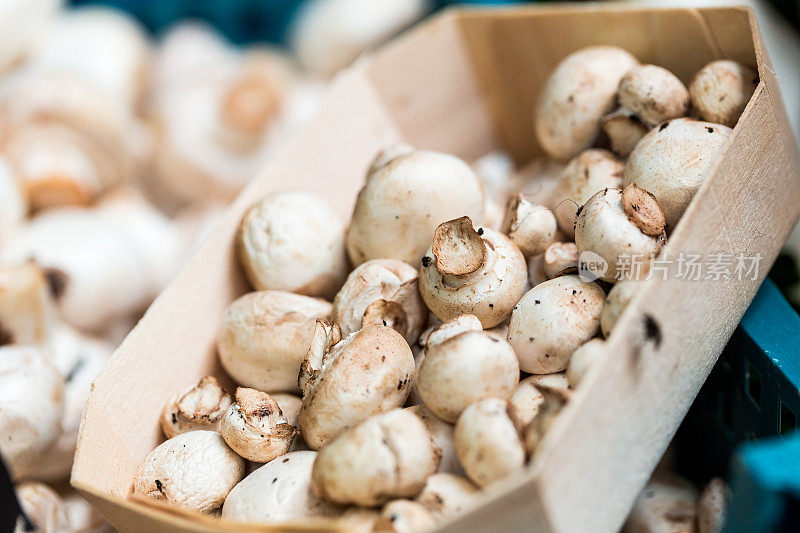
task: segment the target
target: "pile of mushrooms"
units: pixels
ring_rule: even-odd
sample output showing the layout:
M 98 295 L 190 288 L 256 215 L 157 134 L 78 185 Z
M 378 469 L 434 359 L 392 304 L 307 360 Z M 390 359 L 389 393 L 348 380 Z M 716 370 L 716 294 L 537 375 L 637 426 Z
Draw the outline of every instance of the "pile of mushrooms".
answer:
M 217 346 L 219 359 L 236 387 L 230 394 L 212 375 L 187 385 L 166 403 L 161 421 L 166 440 L 147 456 L 133 481 L 135 494 L 204 514 L 220 507 L 222 520 L 267 524 L 306 518 L 336 518 L 346 525 L 371 530 L 413 531 L 472 509 L 486 490 L 531 462 L 570 399 L 592 380 L 593 369 L 608 356 L 605 341 L 645 280 L 651 261 L 658 255 L 731 133 L 728 125 L 689 118 L 691 112 L 732 125 L 726 113 L 740 113 L 742 95 L 733 91 L 726 100 L 737 109 L 708 108 L 709 70 L 725 67 L 746 76 L 746 69 L 712 64 L 699 73 L 689 89 L 664 67 L 641 64 L 624 50 L 606 46 L 580 50 L 561 62 L 543 89 L 534 125 L 541 148 L 553 159 L 564 161 L 549 198 L 534 197 L 500 179 L 491 195 L 509 198 L 502 217 L 486 216 L 486 181 L 458 157 L 397 144 L 376 153 L 347 226 L 319 195 L 297 191 L 275 193 L 259 201 L 244 216 L 235 242 L 239 263 L 253 290 L 231 303 L 222 321 Z M 624 253 L 646 258 L 637 276 L 619 276 Z M 581 255 L 589 252 L 606 264 L 604 270 L 586 272 Z M 613 151 L 599 147 L 603 131 Z

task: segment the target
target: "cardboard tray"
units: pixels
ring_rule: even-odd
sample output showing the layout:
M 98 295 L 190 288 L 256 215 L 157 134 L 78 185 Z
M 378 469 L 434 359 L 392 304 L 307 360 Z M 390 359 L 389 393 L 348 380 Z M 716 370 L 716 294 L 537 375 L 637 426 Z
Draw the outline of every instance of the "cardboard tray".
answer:
M 222 375 L 215 353 L 215 339 L 226 305 L 249 289 L 235 261 L 233 241 L 239 219 L 249 206 L 271 191 L 300 187 L 322 193 L 348 219 L 367 165 L 377 150 L 391 141 L 405 140 L 418 147 L 451 152 L 469 161 L 498 147 L 510 150 L 520 167 L 541 154 L 532 134 L 531 114 L 540 87 L 560 59 L 583 46 L 610 43 L 629 50 L 641 60 L 665 66 L 685 81 L 712 58 L 732 58 L 758 68 L 760 83 L 722 154 L 668 243 L 665 254 L 716 252 L 762 256 L 757 279 L 721 281 L 649 280 L 618 324 L 606 347 L 612 356 L 587 379 L 544 440 L 529 469 L 496 485 L 480 508 L 440 528 L 444 531 L 616 531 L 669 441 L 797 219 L 800 208 L 800 163 L 772 69 L 750 10 L 743 8 L 641 9 L 608 5 L 584 7 L 528 7 L 494 11 L 456 10 L 443 13 L 339 76 L 319 114 L 279 152 L 229 209 L 225 217 L 170 287 L 159 297 L 98 378 L 86 408 L 71 482 L 121 531 L 200 531 L 297 530 L 333 527 L 331 522 L 248 527 L 181 513 L 129 498 L 132 482 L 138 464 L 162 439 L 157 418 L 167 398 L 208 373 Z

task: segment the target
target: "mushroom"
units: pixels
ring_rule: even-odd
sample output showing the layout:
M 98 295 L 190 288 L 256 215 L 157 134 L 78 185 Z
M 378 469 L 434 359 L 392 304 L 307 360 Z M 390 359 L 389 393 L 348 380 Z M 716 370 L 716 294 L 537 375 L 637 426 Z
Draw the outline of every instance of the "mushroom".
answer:
M 369 0 L 314 0 L 303 5 L 295 18 L 289 33 L 289 44 L 306 69 L 318 76 L 331 76 L 341 69 L 348 66 L 362 53 L 380 44 L 425 15 L 431 6 L 423 0 L 384 0 L 380 6 Z
M 560 174 L 553 191 L 552 204 L 560 229 L 568 238 L 573 238 L 575 219 L 580 206 L 584 205 L 595 193 L 606 188 L 621 186 L 624 167 L 624 163 L 607 150 L 599 149 L 590 149 L 582 152 L 572 159 Z
M 723 151 L 732 130 L 722 125 L 685 118 L 680 118 L 662 123 L 642 138 L 628 158 L 623 174 L 625 186 L 632 183 L 653 194 L 665 217 L 668 228 L 674 229 L 683 213 L 710 171 L 716 159 Z
M 645 135 L 649 129 L 664 121 L 685 116 L 689 105 L 689 92 L 681 81 L 671 71 L 659 66 L 646 64 L 635 66 L 621 78 L 618 88 L 618 100 L 621 108 L 616 112 L 601 119 L 601 127 L 607 134 L 615 151 L 623 157 L 627 156 L 641 137 Z M 609 123 L 613 124 L 609 129 Z
M 59 437 L 64 410 L 64 387 L 63 380 L 55 366 L 51 362 L 49 353 L 35 346 L 0 346 L 0 436 L 0 451 L 13 479 L 26 478 L 35 467 L 42 455 Z
M 566 377 L 566 373 L 562 371 L 548 374 L 537 374 L 531 375 L 522 380 L 519 384 L 528 383 L 537 387 L 541 386 L 549 388 L 561 389 L 566 390 L 570 388 Z
M 632 55 L 622 49 L 611 46 L 592 46 L 578 50 L 560 61 L 542 89 L 535 112 L 534 129 L 540 147 L 547 155 L 559 160 L 568 160 L 592 144 L 599 133 L 598 120 L 613 109 L 618 86 L 623 76 L 638 63 Z
M 694 487 L 687 481 L 676 476 L 661 476 L 652 478 L 641 492 L 634 505 L 623 528 L 623 533 L 666 533 L 676 531 L 695 531 L 697 493 Z
M 734 127 L 756 88 L 759 82 L 758 74 L 750 68 L 738 62 L 731 60 L 716 60 L 704 66 L 692 79 L 689 88 L 692 104 L 703 120 L 724 125 L 730 127 Z
M 525 461 L 525 450 L 516 426 L 509 416 L 507 410 L 508 405 L 506 401 L 496 398 L 488 398 L 472 404 L 461 413 L 455 426 L 454 436 L 457 455 L 468 477 L 481 488 L 523 469 Z
M 23 482 L 16 487 L 16 494 L 21 509 L 33 526 L 32 531 L 45 533 L 64 531 L 69 531 L 69 522 L 64 503 L 58 493 L 45 484 L 38 482 Z M 13 532 L 20 533 L 31 530 L 24 527 L 21 516 L 18 527 Z
M 526 372 L 541 374 L 557 372 L 566 369 L 570 356 L 574 350 L 594 336 L 599 330 L 600 314 L 605 298 L 604 292 L 596 283 L 583 281 L 577 276 L 567 274 L 542 283 L 533 288 L 520 300 L 512 314 L 509 326 L 508 340 L 519 360 L 520 368 Z
M 354 533 L 374 533 L 374 529 L 375 525 L 381 516 L 380 511 L 374 508 L 356 507 L 348 507 L 337 521 L 340 526 L 344 528 L 349 532 Z
M 380 516 L 374 525 L 374 530 L 376 533 L 383 532 L 411 533 L 430 529 L 435 525 L 436 521 L 434 515 L 424 506 L 417 502 L 405 499 L 398 499 L 387 503 L 383 508 Z
M 111 529 L 111 527 L 96 509 L 76 491 L 69 490 L 65 493 L 61 494 L 70 530 L 82 533 L 105 533 Z
M 528 455 L 533 455 L 536 451 L 541 441 L 544 437 L 572 395 L 568 389 L 552 388 L 539 384 L 538 389 L 542 393 L 544 400 L 540 406 L 537 414 L 533 417 L 528 425 L 522 429 L 524 447 Z
M 512 194 L 518 190 L 518 180 L 514 173 L 514 163 L 511 157 L 507 152 L 497 150 L 488 153 L 474 161 L 471 165 L 480 183 L 484 193 L 484 214 L 483 225 L 498 231 L 502 231 L 507 206 Z
M 480 220 L 482 213 L 483 197 L 478 179 L 466 163 L 452 155 L 434 152 L 416 150 L 397 157 L 369 176 L 358 195 L 346 238 L 347 250 L 352 264 L 356 266 L 368 260 L 381 258 L 401 260 L 416 266 L 424 255 L 436 227 L 443 222 L 465 214 Z
M 421 492 L 416 497 L 415 501 L 423 505 L 438 518 L 448 518 L 456 516 L 468 510 L 476 505 L 481 493 L 470 481 L 463 477 L 449 473 L 440 472 L 429 476 Z
M 327 318 L 331 312 L 331 305 L 323 300 L 281 291 L 270 290 L 250 293 L 238 298 L 227 308 L 217 341 L 217 348 L 220 361 L 223 367 L 239 384 L 270 392 L 277 391 L 294 392 L 298 390 L 297 377 L 301 365 L 308 351 L 317 318 Z
M 579 256 L 576 244 L 572 242 L 556 242 L 548 246 L 542 257 L 542 269 L 547 278 L 550 279 L 563 275 L 578 273 Z
M 6 158 L 0 156 L 0 245 L 4 244 L 7 239 L 13 234 L 26 216 L 28 209 L 27 199 L 17 177 Z
M 317 452 L 309 451 L 296 451 L 276 458 L 255 470 L 241 481 L 229 492 L 222 509 L 222 519 L 246 523 L 256 523 L 288 521 L 310 518 L 319 518 L 334 517 L 342 513 L 342 509 L 315 496 L 311 489 L 311 475 Z
M 161 418 L 161 427 L 166 437 L 171 438 L 189 431 L 202 430 L 219 431 L 223 417 L 231 403 L 231 398 L 213 376 L 204 376 L 197 384 L 170 399 L 163 410 Z
M 420 274 L 420 293 L 427 306 L 438 319 L 446 321 L 465 313 L 476 315 L 485 329 L 499 324 L 507 318 L 527 287 L 527 267 L 524 257 L 517 247 L 503 234 L 487 228 L 474 229 L 468 216 L 442 223 L 436 230 L 432 246 L 423 259 Z
M 595 258 L 599 262 L 597 266 L 587 263 L 587 271 L 605 281 L 613 282 L 626 279 L 642 279 L 648 275 L 652 262 L 660 252 L 666 240 L 664 214 L 653 195 L 631 183 L 624 189 L 604 189 L 590 198 L 580 211 L 575 224 L 575 242 L 582 261 L 588 255 L 590 262 Z
M 54 312 L 50 298 L 50 286 L 46 272 L 35 264 L 25 263 L 17 265 L 0 265 L 0 345 L 15 344 L 44 345 L 50 340 L 55 321 Z
M 577 388 L 591 367 L 598 361 L 603 359 L 605 355 L 605 342 L 601 339 L 595 338 L 582 345 L 574 351 L 571 357 L 567 368 L 566 375 L 570 388 Z
M 299 412 L 302 405 L 302 399 L 294 394 L 284 393 L 273 393 L 269 395 L 276 401 L 282 412 L 287 424 L 296 428 L 298 427 Z M 308 450 L 308 447 L 299 432 L 297 431 L 294 439 L 289 449 L 290 452 Z
M 410 265 L 401 261 L 390 259 L 374 259 L 361 264 L 351 272 L 333 302 L 332 317 L 341 327 L 343 336 L 347 336 L 364 326 L 380 324 L 392 327 L 402 335 L 411 346 L 416 342 L 427 320 L 427 309 L 419 294 L 418 283 L 418 271 Z
M 433 443 L 424 423 L 409 410 L 395 409 L 369 418 L 357 425 L 341 432 L 319 451 L 312 473 L 312 488 L 317 495 L 336 503 L 376 506 L 395 498 L 415 497 L 424 486 L 428 476 L 434 473 L 440 460 L 440 451 Z
M 311 193 L 296 191 L 275 194 L 268 196 L 251 208 L 244 216 L 236 242 L 239 261 L 251 285 L 258 290 L 272 289 L 289 291 L 311 296 L 332 297 L 341 285 L 346 275 L 347 265 L 344 253 L 344 229 L 337 215 L 323 198 Z
M 424 349 L 425 353 L 432 347 L 460 334 L 469 331 L 484 331 L 480 321 L 475 315 L 467 314 L 461 314 L 430 329 L 427 333 L 422 335 L 420 339 L 420 343 Z
M 530 202 L 520 193 L 510 199 L 506 208 L 502 230 L 526 257 L 542 254 L 553 241 L 557 230 L 557 224 L 555 216 L 552 211 L 544 206 Z
M 454 430 L 453 425 L 438 418 L 429 408 L 424 405 L 417 405 L 405 408 L 413 413 L 421 419 L 425 425 L 434 443 L 441 451 L 441 459 L 437 471 L 448 473 L 463 473 L 455 451 L 455 445 L 453 435 Z
M 519 381 L 519 365 L 513 349 L 506 340 L 491 333 L 480 331 L 468 331 L 454 336 L 440 343 L 429 347 L 418 373 L 418 390 L 425 405 L 437 416 L 447 422 L 455 422 L 463 410 L 473 403 L 486 398 L 499 398 L 503 400 L 510 398 Z
M 301 366 L 298 380 L 303 393 L 303 400 L 298 419 L 300 430 L 309 447 L 316 450 L 320 448 L 342 430 L 355 425 L 374 414 L 382 413 L 403 405 L 409 393 L 415 368 L 412 352 L 402 336 L 393 329 L 385 326 L 367 326 L 343 339 L 338 325 L 318 318 L 309 353 Z
M 134 480 L 134 490 L 137 495 L 168 503 L 181 508 L 202 513 L 209 513 L 221 505 L 232 488 L 244 477 L 246 461 L 229 448 L 220 434 L 212 431 L 197 430 L 181 434 L 164 442 L 150 452 L 139 467 Z
M 526 378 L 520 382 L 511 398 L 508 401 L 507 413 L 509 417 L 518 429 L 525 428 L 537 414 L 541 406 L 544 402 L 544 396 L 530 378 Z
M 236 453 L 250 461 L 265 463 L 288 452 L 296 432 L 296 428 L 288 423 L 276 401 L 268 394 L 254 389 L 239 387 L 236 391 L 233 403 L 229 406 L 221 423 L 220 432 L 226 442 Z
M 600 316 L 601 330 L 604 337 L 608 337 L 611 333 L 619 318 L 638 292 L 641 286 L 639 280 L 623 280 L 613 286 L 606 297 L 606 301 Z
M 375 173 L 383 168 L 389 163 L 398 157 L 413 152 L 414 148 L 409 144 L 402 142 L 398 142 L 386 146 L 379 151 L 373 159 L 367 171 L 366 176 L 367 180 Z
M 708 483 L 700 494 L 697 507 L 697 525 L 698 533 L 719 533 L 722 531 L 726 517 L 726 501 L 729 496 L 729 491 L 724 481 L 720 478 L 713 478 Z

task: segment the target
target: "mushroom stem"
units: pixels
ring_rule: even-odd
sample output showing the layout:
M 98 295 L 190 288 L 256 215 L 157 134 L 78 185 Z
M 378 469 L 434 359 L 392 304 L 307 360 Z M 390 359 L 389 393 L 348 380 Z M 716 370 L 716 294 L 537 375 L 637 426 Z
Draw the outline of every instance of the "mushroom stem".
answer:
M 639 187 L 635 183 L 631 183 L 626 186 L 622 192 L 622 202 L 624 210 L 630 221 L 645 234 L 651 236 L 659 236 L 665 231 L 666 223 L 664 215 L 654 196 L 646 190 Z
M 362 327 L 373 325 L 381 325 L 391 327 L 405 337 L 408 329 L 408 322 L 406 313 L 401 304 L 394 301 L 383 299 L 378 299 L 366 307 L 362 320 Z
M 432 247 L 432 252 L 435 257 L 437 270 L 443 275 L 462 276 L 473 273 L 483 265 L 486 259 L 486 252 L 485 245 L 481 236 L 474 228 L 471 220 L 467 215 L 459 218 L 442 223 L 435 230 Z
M 341 330 L 338 324 L 327 319 L 317 318 L 308 354 L 301 366 L 298 379 L 298 384 L 305 395 L 309 386 L 315 381 L 321 370 L 325 360 L 325 356 L 329 353 L 330 349 L 342 340 Z

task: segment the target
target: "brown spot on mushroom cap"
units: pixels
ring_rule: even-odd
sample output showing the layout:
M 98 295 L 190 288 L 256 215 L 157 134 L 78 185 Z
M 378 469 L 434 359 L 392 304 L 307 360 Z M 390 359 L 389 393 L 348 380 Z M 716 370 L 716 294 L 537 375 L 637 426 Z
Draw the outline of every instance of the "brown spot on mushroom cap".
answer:
M 69 277 L 65 271 L 52 267 L 44 267 L 44 273 L 46 277 L 52 297 L 57 301 L 64 294 L 69 280 Z
M 666 227 L 666 221 L 663 213 L 655 198 L 652 194 L 633 183 L 629 183 L 622 191 L 622 201 L 624 210 L 630 221 L 640 229 L 644 234 L 652 236 L 657 236 L 662 234 Z
M 467 215 L 460 218 L 442 223 L 435 230 L 432 247 L 432 251 L 436 260 L 436 268 L 440 273 L 459 276 L 472 273 L 479 269 L 485 260 L 486 252 L 483 240 L 478 232 L 474 228 L 471 220 Z

